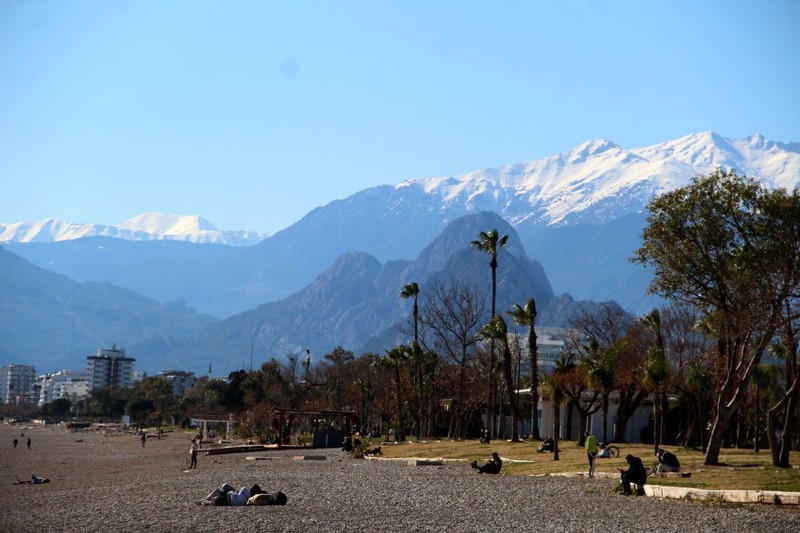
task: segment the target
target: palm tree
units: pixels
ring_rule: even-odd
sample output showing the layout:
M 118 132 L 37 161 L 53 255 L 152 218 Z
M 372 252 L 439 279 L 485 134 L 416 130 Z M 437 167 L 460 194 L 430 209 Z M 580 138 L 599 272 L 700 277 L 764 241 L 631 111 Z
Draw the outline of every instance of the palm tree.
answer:
M 381 358 L 380 363 L 392 367 L 394 371 L 395 389 L 396 413 L 397 418 L 396 421 L 395 440 L 399 442 L 405 440 L 405 434 L 404 425 L 402 387 L 400 367 L 408 360 L 410 354 L 407 346 L 401 345 L 387 351 L 385 357 Z
M 416 436 L 419 441 L 422 437 L 423 401 L 423 390 L 424 379 L 422 373 L 421 351 L 419 346 L 418 329 L 419 316 L 418 299 L 420 290 L 416 281 L 403 285 L 399 296 L 404 299 L 413 299 L 414 339 L 412 349 L 412 358 L 414 366 L 413 370 L 414 374 L 414 388 L 416 399 L 416 406 L 418 410 L 416 418 L 417 421 Z
M 498 315 L 493 317 L 491 321 L 482 328 L 481 333 L 484 337 L 500 342 L 503 348 L 503 373 L 507 394 L 512 416 L 512 442 L 519 442 L 518 421 L 519 417 L 512 372 L 512 359 L 508 341 L 506 321 Z
M 596 390 L 600 391 L 602 399 L 602 442 L 608 442 L 607 433 L 608 423 L 609 398 L 616 385 L 615 365 L 616 361 L 616 351 L 613 347 L 601 353 L 595 345 L 591 350 L 594 354 L 593 356 L 582 360 L 587 366 L 588 373 L 587 376 L 589 385 Z
M 535 330 L 535 322 L 537 314 L 535 299 L 531 298 L 526 303 L 524 307 L 520 307 L 519 304 L 514 304 L 513 310 L 507 313 L 511 316 L 516 324 L 528 326 L 529 330 L 528 345 L 531 367 L 531 386 L 532 408 L 532 419 L 531 440 L 540 440 L 540 433 L 538 421 L 538 405 L 539 401 L 538 386 L 539 382 L 538 375 L 538 363 L 537 336 Z
M 663 439 L 664 419 L 664 385 L 669 376 L 669 366 L 666 359 L 664 338 L 662 334 L 660 314 L 658 309 L 654 309 L 640 320 L 647 328 L 655 333 L 655 346 L 648 351 L 645 366 L 645 384 L 654 389 L 654 446 L 657 453 Z
M 414 343 L 418 345 L 418 322 L 419 318 L 418 299 L 419 293 L 420 291 L 417 282 L 412 282 L 403 286 L 400 293 L 400 297 L 404 299 L 413 299 L 413 308 L 414 330 Z
M 507 235 L 500 237 L 497 228 L 487 232 L 480 232 L 478 239 L 471 242 L 470 245 L 479 251 L 490 255 L 491 259 L 490 264 L 492 279 L 491 317 L 496 316 L 496 273 L 498 265 L 497 260 L 497 254 L 500 248 L 504 247 L 508 239 Z M 493 339 L 490 343 L 489 390 L 487 416 L 489 424 L 489 428 L 490 438 L 494 437 L 495 416 L 494 413 L 494 391 L 495 387 L 494 376 L 495 357 L 494 344 Z
M 560 422 L 561 410 L 561 405 L 564 400 L 564 392 L 562 379 L 567 372 L 572 368 L 573 364 L 563 354 L 556 362 L 555 367 L 550 375 L 545 375 L 543 381 L 545 394 L 549 394 L 552 402 L 553 410 L 553 435 L 554 449 L 553 460 L 556 461 L 560 460 L 559 453 Z

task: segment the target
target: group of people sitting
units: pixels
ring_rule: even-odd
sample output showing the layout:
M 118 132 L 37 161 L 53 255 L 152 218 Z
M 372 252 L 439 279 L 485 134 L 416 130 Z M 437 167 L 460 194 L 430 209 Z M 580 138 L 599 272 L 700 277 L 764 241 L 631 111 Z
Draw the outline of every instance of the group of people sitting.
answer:
M 646 483 L 647 477 L 649 473 L 653 473 L 680 472 L 680 463 L 675 454 L 663 449 L 659 449 L 656 453 L 659 462 L 653 469 L 649 471 L 645 468 L 641 459 L 632 455 L 627 455 L 625 459 L 629 466 L 627 470 L 618 469 L 621 475 L 623 493 L 626 495 L 632 495 L 632 490 L 631 485 L 636 485 L 642 488 Z
M 283 492 L 268 493 L 262 490 L 260 486 L 256 484 L 249 488 L 245 486 L 238 489 L 232 485 L 226 483 L 220 488 L 215 489 L 202 500 L 196 500 L 195 503 L 199 505 L 210 506 L 233 506 L 256 505 L 286 505 L 288 498 Z
M 342 450 L 346 452 L 351 453 L 355 450 L 356 451 L 361 451 L 362 441 L 357 437 L 345 436 L 343 440 Z M 363 455 L 377 456 L 383 454 L 382 450 L 380 446 L 374 448 L 370 448 L 363 450 Z

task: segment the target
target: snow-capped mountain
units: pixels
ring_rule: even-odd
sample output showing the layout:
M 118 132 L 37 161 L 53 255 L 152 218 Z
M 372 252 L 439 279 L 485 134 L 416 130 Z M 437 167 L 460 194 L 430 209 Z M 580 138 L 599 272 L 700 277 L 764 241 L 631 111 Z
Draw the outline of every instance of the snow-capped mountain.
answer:
M 473 172 L 457 177 L 412 179 L 397 185 L 397 189 L 414 188 L 439 199 L 440 210 L 474 211 L 495 210 L 513 225 L 563 225 L 580 222 L 603 223 L 633 212 L 642 212 L 650 199 L 655 195 L 687 184 L 693 175 L 711 173 L 715 168 L 734 169 L 760 181 L 770 188 L 780 187 L 790 189 L 800 184 L 800 143 L 781 143 L 770 141 L 758 135 L 732 141 L 713 132 L 705 132 L 643 148 L 625 149 L 607 140 L 591 140 L 569 151 L 540 160 Z
M 54 242 L 70 240 L 93 236 L 104 236 L 136 241 L 159 240 L 177 240 L 198 243 L 214 243 L 235 246 L 246 246 L 255 244 L 265 239 L 268 235 L 251 231 L 220 231 L 205 219 L 196 215 L 184 216 L 159 213 L 147 213 L 132 218 L 118 225 L 112 226 L 72 223 L 50 218 L 42 221 L 6 224 L 0 223 L 0 242 Z
M 578 299 L 615 300 L 630 311 L 647 312 L 653 303 L 644 298 L 651 273 L 627 260 L 641 244 L 641 232 L 646 223 L 646 203 L 656 194 L 688 183 L 694 175 L 711 173 L 716 167 L 733 168 L 771 187 L 797 188 L 800 178 L 800 143 L 778 143 L 756 135 L 734 141 L 709 131 L 642 148 L 625 149 L 609 141 L 595 140 L 544 159 L 450 177 L 408 180 L 398 184 L 372 187 L 314 209 L 292 225 L 251 247 L 205 247 L 202 251 L 185 243 L 172 242 L 169 246 L 147 246 L 164 243 L 96 242 L 100 237 L 62 242 L 31 242 L 52 240 L 60 231 L 77 238 L 80 228 L 48 221 L 29 232 L 19 231 L 29 241 L 7 243 L 8 249 L 40 266 L 82 281 L 108 281 L 164 302 L 186 297 L 187 304 L 215 317 L 224 317 L 284 298 L 306 286 L 343 254 L 356 251 L 368 253 L 380 261 L 412 260 L 451 222 L 463 216 L 488 211 L 496 213 L 513 226 L 529 256 L 542 264 L 556 294 L 568 293 Z M 198 219 L 146 215 L 112 228 L 97 227 L 95 235 L 123 236 L 140 234 L 139 239 L 154 239 L 173 234 L 195 236 L 211 231 Z

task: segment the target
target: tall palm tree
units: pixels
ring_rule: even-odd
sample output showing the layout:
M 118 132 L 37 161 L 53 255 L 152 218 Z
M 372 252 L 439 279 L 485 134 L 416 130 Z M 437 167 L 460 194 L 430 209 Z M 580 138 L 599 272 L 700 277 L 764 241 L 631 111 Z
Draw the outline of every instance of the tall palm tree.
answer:
M 400 293 L 400 297 L 404 299 L 413 299 L 413 308 L 414 330 L 414 343 L 418 345 L 418 322 L 419 318 L 418 299 L 420 291 L 417 282 L 411 282 L 403 286 Z
M 392 367 L 394 372 L 395 390 L 396 420 L 395 441 L 405 441 L 403 406 L 402 384 L 400 368 L 409 358 L 409 347 L 400 345 L 387 351 L 385 356 L 379 360 L 379 364 Z
M 524 308 L 514 303 L 514 308 L 508 313 L 513 319 L 516 324 L 529 327 L 528 346 L 531 368 L 532 424 L 531 433 L 531 439 L 536 440 L 540 440 L 540 431 L 538 421 L 538 406 L 539 400 L 538 387 L 539 383 L 538 374 L 538 361 L 537 338 L 535 330 L 535 322 L 537 314 L 535 299 L 531 298 L 527 300 Z
M 419 287 L 417 282 L 411 282 L 403 286 L 400 293 L 400 297 L 404 299 L 413 299 L 414 339 L 412 349 L 412 358 L 414 366 L 413 370 L 414 374 L 414 388 L 416 399 L 417 414 L 416 419 L 417 421 L 416 436 L 419 441 L 422 437 L 423 399 L 423 390 L 424 380 L 422 370 L 421 351 L 419 345 L 418 331 L 419 313 L 418 302 L 419 292 Z
M 502 316 L 496 315 L 491 321 L 482 328 L 481 333 L 483 336 L 492 340 L 499 341 L 503 349 L 503 373 L 508 400 L 511 409 L 512 419 L 512 442 L 519 442 L 519 438 L 518 423 L 519 417 L 512 372 L 512 359 L 508 341 L 507 325 Z
M 615 344 L 604 352 L 600 352 L 596 346 L 592 348 L 593 355 L 581 361 L 587 365 L 588 374 L 587 375 L 589 385 L 596 390 L 600 390 L 602 401 L 602 442 L 609 442 L 607 437 L 608 423 L 609 399 L 611 394 L 616 386 L 616 374 L 617 350 L 622 348 Z
M 662 333 L 660 314 L 658 309 L 654 309 L 640 320 L 644 326 L 655 334 L 655 346 L 648 351 L 645 364 L 645 384 L 654 390 L 654 445 L 656 453 L 663 439 L 664 421 L 664 410 L 666 406 L 663 401 L 664 397 L 664 385 L 669 376 L 669 367 L 666 357 L 664 339 Z
M 500 237 L 497 229 L 493 229 L 488 232 L 480 232 L 477 240 L 472 241 L 470 245 L 479 251 L 490 255 L 491 259 L 489 264 L 491 269 L 492 281 L 491 312 L 491 317 L 496 316 L 496 273 L 498 265 L 497 258 L 498 251 L 505 246 L 508 239 L 508 234 Z M 494 436 L 495 417 L 494 412 L 494 394 L 495 384 L 494 375 L 495 359 L 494 340 L 490 341 L 490 354 L 489 387 L 487 416 L 489 424 L 489 434 L 492 439 Z
M 574 365 L 563 355 L 556 362 L 555 367 L 550 375 L 545 375 L 543 380 L 545 393 L 549 393 L 552 402 L 553 410 L 553 435 L 554 449 L 553 460 L 556 461 L 560 460 L 559 453 L 559 442 L 561 427 L 561 405 L 564 400 L 564 385 L 562 381 L 564 377 L 571 369 Z

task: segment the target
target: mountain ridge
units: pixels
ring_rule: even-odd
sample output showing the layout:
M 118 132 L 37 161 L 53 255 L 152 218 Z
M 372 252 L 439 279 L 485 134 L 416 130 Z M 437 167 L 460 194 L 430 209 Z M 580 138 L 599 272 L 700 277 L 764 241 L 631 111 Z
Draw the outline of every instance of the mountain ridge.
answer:
M 713 132 L 704 132 L 630 151 L 603 139 L 589 140 L 568 151 L 538 160 L 442 178 L 418 178 L 369 188 L 312 210 L 299 221 L 252 246 L 215 248 L 210 244 L 198 244 L 195 261 L 181 261 L 184 251 L 163 246 L 168 241 L 147 241 L 128 246 L 122 241 L 98 251 L 97 237 L 56 243 L 8 243 L 11 250 L 36 264 L 83 281 L 109 281 L 159 300 L 182 298 L 201 312 L 222 318 L 286 297 L 307 285 L 344 253 L 362 251 L 383 262 L 414 259 L 448 224 L 462 216 L 486 211 L 495 212 L 515 228 L 524 246 L 551 277 L 554 287 L 579 299 L 615 300 L 632 313 L 647 312 L 652 302 L 646 296 L 647 283 L 641 267 L 629 264 L 627 258 L 640 246 L 647 202 L 656 194 L 688 183 L 694 175 L 712 172 L 718 165 L 729 164 L 769 186 L 796 187 L 800 178 L 800 143 L 777 143 L 756 134 L 734 141 Z M 626 257 L 599 259 L 604 249 L 617 249 Z M 620 230 L 613 221 L 634 215 L 630 224 Z M 629 280 L 624 286 L 612 280 Z M 568 232 L 559 232 L 559 228 L 575 228 Z M 569 271 L 569 278 L 558 276 Z M 551 237 L 569 235 L 568 239 Z
M 694 174 L 710 172 L 717 167 L 732 168 L 757 179 L 771 187 L 793 188 L 797 186 L 800 173 L 800 142 L 771 141 L 758 133 L 734 140 L 712 131 L 706 131 L 639 148 L 625 149 L 607 139 L 590 139 L 569 150 L 540 159 L 473 171 L 457 176 L 407 179 L 395 185 L 381 185 L 361 190 L 350 197 L 390 188 L 398 192 L 419 187 L 425 194 L 438 197 L 440 206 L 464 205 L 467 212 L 483 212 L 489 205 L 506 207 L 498 212 L 513 224 L 533 221 L 539 224 L 556 225 L 589 219 L 575 216 L 619 193 L 636 191 L 624 209 L 643 209 L 651 196 L 685 184 Z M 107 236 L 131 240 L 150 240 L 169 239 L 243 246 L 254 245 L 268 238 L 267 234 L 248 230 L 220 231 L 199 215 L 174 215 L 151 212 L 139 215 L 117 225 L 83 224 L 51 219 L 29 222 L 0 223 L 0 242 L 54 242 L 91 236 Z M 608 208 L 595 217 L 597 222 L 607 222 L 614 212 Z M 529 203 L 533 212 L 524 213 L 519 204 Z
M 59 242 L 97 236 L 103 236 L 135 241 L 176 240 L 198 243 L 224 244 L 231 246 L 248 246 L 260 242 L 266 238 L 267 234 L 247 230 L 233 231 L 220 231 L 205 219 L 197 215 L 176 215 L 153 212 L 149 212 L 133 217 L 120 224 L 111 226 L 96 224 L 73 223 L 50 218 L 40 221 L 8 223 L 0 223 L 0 242 L 17 242 L 28 243 Z

